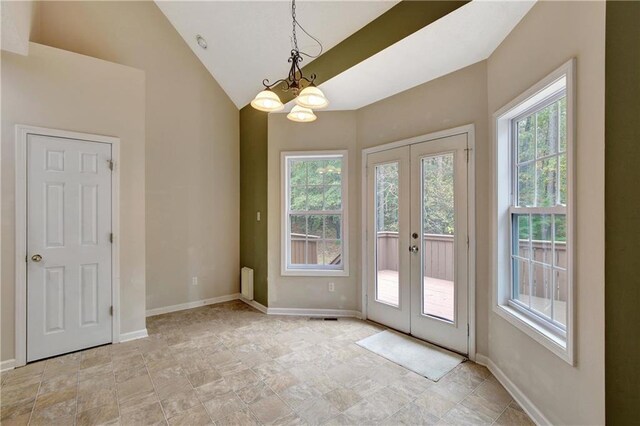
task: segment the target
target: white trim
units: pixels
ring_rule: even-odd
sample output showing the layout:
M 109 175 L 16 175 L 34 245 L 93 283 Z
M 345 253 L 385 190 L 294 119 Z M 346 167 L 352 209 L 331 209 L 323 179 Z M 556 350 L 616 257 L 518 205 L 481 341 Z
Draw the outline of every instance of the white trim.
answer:
M 240 293 L 235 293 L 233 294 L 227 295 L 195 301 L 179 304 L 162 307 L 158 308 L 150 309 L 146 311 L 146 317 L 154 316 L 172 312 L 180 311 L 199 307 L 208 305 L 221 303 L 240 299 Z
M 363 159 L 365 159 L 367 154 L 383 151 L 414 144 L 448 137 L 467 133 L 468 134 L 475 134 L 474 127 L 475 129 L 474 123 L 465 125 L 445 130 L 435 132 L 414 137 L 388 143 L 368 148 L 362 149 Z
M 16 360 L 14 359 L 8 359 L 10 360 L 1 361 L 0 364 L 0 372 L 3 372 L 14 369 L 16 366 Z
M 493 201 L 492 222 L 495 245 L 493 250 L 492 271 L 492 312 L 496 314 L 571 365 L 575 366 L 575 278 L 574 274 L 575 256 L 575 238 L 576 208 L 575 175 L 576 171 L 575 152 L 576 116 L 576 59 L 572 58 L 494 113 L 492 118 L 492 143 L 495 166 L 492 173 L 493 183 Z M 558 339 L 514 309 L 507 306 L 508 295 L 507 290 L 511 288 L 510 268 L 500 268 L 499 264 L 511 265 L 511 251 L 509 238 L 512 206 L 511 194 L 512 186 L 503 184 L 512 180 L 511 161 L 512 138 L 511 120 L 540 102 L 541 98 L 546 98 L 557 92 L 564 83 L 567 102 L 567 206 L 566 210 L 567 232 L 567 278 L 568 284 L 566 338 L 565 346 L 559 344 Z M 539 211 L 555 212 L 554 208 L 546 208 Z
M 349 210 L 348 195 L 349 191 L 348 180 L 349 169 L 348 160 L 348 150 L 327 150 L 325 151 L 285 151 L 281 152 L 280 172 L 281 176 L 280 186 L 281 228 L 280 236 L 281 254 L 281 268 L 280 272 L 281 276 L 328 276 L 349 277 Z M 342 201 L 342 224 L 341 228 L 342 234 L 342 269 L 326 269 L 322 268 L 314 269 L 302 269 L 290 268 L 288 264 L 289 258 L 289 252 L 288 236 L 289 232 L 288 209 L 288 179 L 286 174 L 287 168 L 287 158 L 292 157 L 331 157 L 329 156 L 342 157 L 343 164 L 341 176 Z
M 507 376 L 494 362 L 485 355 L 481 354 L 476 354 L 476 363 L 487 367 L 492 374 L 511 396 L 522 408 L 535 424 L 540 425 L 550 425 L 552 424 L 545 416 L 542 412 Z
M 302 316 L 305 317 L 348 317 L 361 319 L 363 315 L 359 312 L 354 310 L 328 309 L 316 309 L 294 308 L 268 308 L 254 300 L 248 300 L 240 296 L 239 300 L 265 314 L 270 315 Z
M 281 315 L 294 316 L 317 317 L 342 317 L 363 318 L 360 312 L 353 310 L 329 309 L 316 309 L 294 308 L 267 308 L 268 315 Z
M 240 299 L 243 302 L 252 307 L 265 314 L 269 313 L 268 312 L 268 308 L 263 305 L 255 300 L 249 300 L 241 296 Z
M 128 341 L 135 340 L 148 337 L 148 333 L 146 327 L 145 329 L 134 331 L 133 332 L 121 333 L 119 343 L 123 343 Z
M 367 155 L 369 154 L 420 143 L 463 134 L 467 134 L 467 145 L 470 151 L 467 173 L 468 179 L 468 189 L 467 194 L 469 250 L 468 260 L 468 322 L 469 326 L 468 347 L 468 358 L 473 361 L 476 359 L 476 231 L 475 174 L 475 124 L 470 124 L 435 132 L 381 145 L 362 150 L 361 169 L 361 242 L 362 276 L 361 280 L 362 310 L 362 319 L 367 319 L 367 243 L 366 239 L 367 235 Z
M 112 325 L 112 343 L 120 342 L 120 301 L 119 297 L 120 275 L 120 262 L 119 253 L 120 247 L 119 208 L 120 178 L 119 174 L 120 152 L 119 147 L 120 139 L 116 137 L 84 133 L 17 124 L 15 128 L 15 253 L 15 366 L 22 366 L 26 364 L 27 320 L 27 299 L 26 290 L 27 264 L 25 260 L 27 255 L 27 225 L 26 221 L 27 209 L 26 195 L 27 191 L 27 139 L 29 134 L 111 144 L 112 150 L 112 158 L 115 164 L 112 174 L 112 232 L 115 240 L 112 246 L 112 304 L 113 308 Z

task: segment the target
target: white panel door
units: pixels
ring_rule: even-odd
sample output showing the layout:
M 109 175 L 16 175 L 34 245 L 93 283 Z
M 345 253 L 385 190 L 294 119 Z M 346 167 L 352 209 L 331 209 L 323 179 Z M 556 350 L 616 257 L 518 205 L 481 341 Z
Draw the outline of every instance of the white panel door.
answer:
M 111 315 L 112 297 L 111 220 L 111 171 L 109 167 L 111 144 L 36 135 L 28 135 L 27 144 L 27 362 L 111 342 L 112 338 L 112 319 Z
M 468 353 L 468 233 L 467 180 L 467 134 L 463 134 L 411 145 L 411 230 L 412 234 L 411 277 L 411 300 L 412 307 L 411 334 L 417 337 L 464 354 Z

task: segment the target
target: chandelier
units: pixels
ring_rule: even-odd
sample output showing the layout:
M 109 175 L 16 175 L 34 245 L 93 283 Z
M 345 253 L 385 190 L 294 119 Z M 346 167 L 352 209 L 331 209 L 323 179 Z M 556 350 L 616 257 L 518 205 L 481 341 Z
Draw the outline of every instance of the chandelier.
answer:
M 250 105 L 259 111 L 274 112 L 284 110 L 284 105 L 276 93 L 271 89 L 281 84 L 284 92 L 291 90 L 295 98 L 295 105 L 287 116 L 290 120 L 298 122 L 313 122 L 317 117 L 312 110 L 326 108 L 329 103 L 322 91 L 314 84 L 316 77 L 315 73 L 305 77 L 299 64 L 303 61 L 303 56 L 316 59 L 322 52 L 323 47 L 319 40 L 309 34 L 299 23 L 296 19 L 296 0 L 292 0 L 292 49 L 288 61 L 291 65 L 288 76 L 271 84 L 268 79 L 263 79 L 264 90 L 258 93 Z M 299 50 L 297 41 L 296 26 L 311 38 L 319 44 L 320 51 L 317 55 L 313 56 Z

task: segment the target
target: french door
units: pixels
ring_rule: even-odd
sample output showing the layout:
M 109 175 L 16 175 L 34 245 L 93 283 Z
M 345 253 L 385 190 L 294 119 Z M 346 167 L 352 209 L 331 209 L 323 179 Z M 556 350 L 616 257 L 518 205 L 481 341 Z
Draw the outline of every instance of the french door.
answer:
M 468 267 L 467 134 L 462 134 L 369 154 L 367 158 L 367 316 L 372 320 L 417 337 L 464 354 L 468 354 Z

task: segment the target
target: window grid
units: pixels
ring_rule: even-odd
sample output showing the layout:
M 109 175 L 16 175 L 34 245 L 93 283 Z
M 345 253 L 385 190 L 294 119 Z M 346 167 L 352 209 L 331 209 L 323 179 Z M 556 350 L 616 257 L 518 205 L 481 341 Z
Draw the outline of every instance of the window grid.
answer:
M 556 320 L 556 301 L 560 300 L 559 273 L 567 273 L 567 269 L 558 265 L 556 218 L 564 217 L 566 222 L 566 200 L 562 200 L 561 160 L 567 157 L 566 137 L 563 144 L 563 133 L 562 119 L 566 117 L 566 91 L 563 89 L 534 106 L 519 116 L 511 120 L 512 144 L 512 205 L 510 209 L 512 238 L 510 251 L 511 263 L 511 289 L 510 304 L 529 315 L 534 317 L 557 333 L 566 336 L 566 323 L 568 319 L 564 317 L 564 324 Z M 551 262 L 539 261 L 534 258 L 533 219 L 534 215 L 551 217 Z M 539 115 L 544 109 L 554 107 L 556 123 L 555 144 L 550 145 L 547 153 L 543 152 L 540 148 L 538 123 Z M 553 205 L 540 206 L 540 204 L 548 204 L 548 193 L 547 200 L 539 200 L 539 186 L 540 178 L 538 166 L 555 158 Z M 534 278 L 537 267 L 542 267 L 543 287 L 549 274 L 548 282 L 551 291 L 542 290 L 549 295 L 550 310 L 548 315 L 534 308 L 532 302 L 534 295 Z M 533 128 L 532 137 L 528 142 L 533 145 L 533 158 L 521 159 L 519 133 L 519 125 L 531 119 Z M 533 169 L 533 199 L 531 205 L 521 205 L 521 187 L 520 176 L 523 168 L 528 166 Z M 528 304 L 519 299 L 520 283 L 516 281 L 516 271 L 519 271 L 519 261 L 527 264 Z M 518 226 L 518 217 L 526 216 L 528 220 L 527 257 L 520 255 L 520 230 Z
M 287 233 L 287 269 L 296 270 L 343 270 L 343 255 L 344 251 L 343 238 L 344 209 L 342 172 L 344 155 L 315 156 L 311 155 L 290 157 L 286 158 L 286 185 L 287 191 L 286 195 Z M 297 241 L 304 241 L 304 263 L 292 261 L 292 236 L 301 234 L 305 237 Z M 292 174 L 295 165 L 305 167 L 304 180 L 294 181 Z M 292 225 L 295 217 L 304 217 L 304 232 L 294 232 Z M 332 216 L 337 230 L 334 237 L 327 232 L 327 223 Z M 303 204 L 292 207 L 292 200 L 296 192 L 302 194 Z M 319 220 L 321 224 L 317 238 L 310 238 L 319 230 L 309 225 L 311 219 Z M 323 173 L 314 173 L 313 179 L 310 178 L 310 168 L 322 165 Z M 315 243 L 316 264 L 309 257 L 311 253 L 310 242 Z M 327 198 L 327 194 L 331 191 L 337 195 L 337 201 L 332 204 Z M 327 255 L 330 246 L 337 250 L 337 256 L 333 257 Z M 321 194 L 320 201 L 309 202 L 312 194 Z

